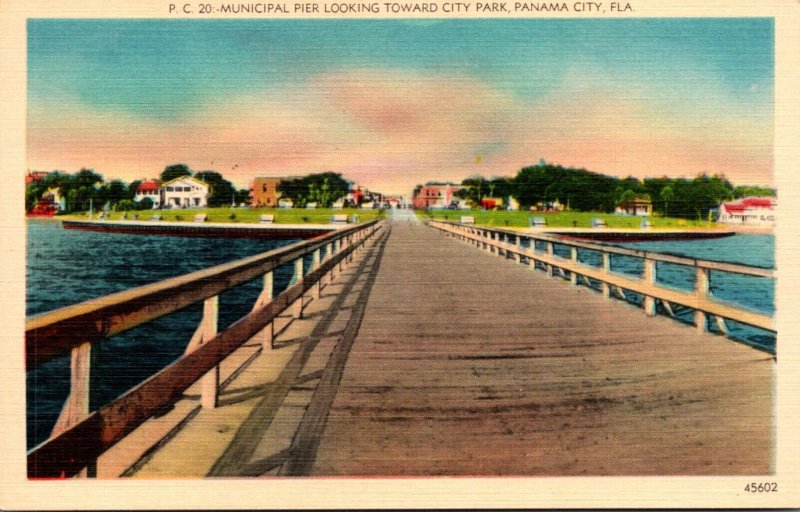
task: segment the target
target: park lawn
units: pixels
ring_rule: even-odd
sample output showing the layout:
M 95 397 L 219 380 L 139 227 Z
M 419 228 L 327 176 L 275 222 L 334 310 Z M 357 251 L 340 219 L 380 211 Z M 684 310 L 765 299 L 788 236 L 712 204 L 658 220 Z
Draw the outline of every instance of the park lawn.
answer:
M 175 209 L 132 211 L 125 212 L 121 211 L 110 212 L 108 220 L 121 220 L 124 213 L 129 221 L 137 214 L 140 220 L 149 220 L 154 215 L 161 215 L 162 221 L 175 221 L 192 222 L 195 215 L 204 213 L 208 215 L 207 222 L 224 223 L 259 223 L 261 214 L 274 215 L 274 224 L 326 224 L 330 223 L 332 215 L 357 215 L 359 220 L 363 222 L 386 217 L 385 211 L 374 209 L 332 209 L 328 208 L 306 209 L 293 208 L 287 209 L 263 208 L 244 208 L 216 207 L 218 208 Z M 59 219 L 72 220 L 87 220 L 87 212 L 80 212 L 56 217 Z M 98 211 L 93 216 L 96 220 Z
M 534 217 L 542 217 L 546 219 L 548 227 L 568 227 L 589 228 L 593 218 L 601 218 L 605 220 L 609 228 L 627 228 L 632 229 L 639 228 L 642 218 L 633 216 L 623 216 L 615 214 L 592 212 L 565 212 L 551 213 L 516 211 L 466 210 L 438 210 L 428 211 L 418 210 L 416 213 L 419 218 L 425 220 L 430 219 L 454 221 L 458 222 L 462 216 L 474 216 L 475 224 L 490 227 L 529 227 L 529 218 Z M 722 227 L 712 222 L 692 220 L 668 217 L 649 217 L 651 227 L 668 229 L 673 228 L 717 228 Z

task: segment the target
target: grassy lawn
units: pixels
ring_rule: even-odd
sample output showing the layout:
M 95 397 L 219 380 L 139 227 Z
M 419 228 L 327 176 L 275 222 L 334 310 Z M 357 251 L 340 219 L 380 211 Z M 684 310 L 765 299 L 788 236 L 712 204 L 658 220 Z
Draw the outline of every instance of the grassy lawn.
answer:
M 219 207 L 220 208 L 131 211 L 127 212 L 119 211 L 109 213 L 109 220 L 120 220 L 125 212 L 128 220 L 134 219 L 134 215 L 138 215 L 139 220 L 148 220 L 154 215 L 161 215 L 163 221 L 177 221 L 192 222 L 195 215 L 203 213 L 208 215 L 207 222 L 228 223 L 259 223 L 260 216 L 264 214 L 274 215 L 274 224 L 329 224 L 333 214 L 357 215 L 361 222 L 369 221 L 378 218 L 384 218 L 387 214 L 382 210 L 342 209 L 307 209 L 241 208 Z M 87 212 L 58 216 L 57 219 L 87 219 Z M 95 220 L 99 212 L 94 212 Z
M 601 218 L 605 220 L 609 228 L 640 228 L 641 217 L 627 216 L 605 213 L 587 212 L 536 213 L 520 211 L 444 210 L 433 211 L 416 211 L 417 216 L 422 219 L 429 219 L 459 221 L 461 216 L 474 216 L 476 224 L 494 227 L 528 227 L 530 217 L 542 217 L 546 219 L 548 227 L 572 227 L 587 228 L 591 227 L 591 218 Z M 712 222 L 691 220 L 667 217 L 650 217 L 650 223 L 655 228 L 709 228 L 722 227 Z

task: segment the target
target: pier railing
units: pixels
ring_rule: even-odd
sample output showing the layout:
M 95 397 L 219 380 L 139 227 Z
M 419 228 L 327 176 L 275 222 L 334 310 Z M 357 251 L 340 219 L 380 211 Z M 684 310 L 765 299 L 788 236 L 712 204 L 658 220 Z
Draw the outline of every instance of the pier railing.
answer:
M 210 409 L 217 406 L 220 362 L 247 341 L 257 336 L 266 348 L 272 348 L 275 318 L 290 307 L 295 318 L 302 317 L 304 296 L 310 292 L 313 298 L 319 298 L 320 291 L 384 224 L 380 221 L 372 221 L 312 239 L 236 261 L 91 300 L 31 317 L 26 322 L 26 368 L 30 370 L 57 357 L 71 355 L 71 384 L 70 393 L 50 438 L 28 452 L 28 477 L 35 478 L 54 478 L 78 475 L 93 476 L 96 472 L 96 461 L 99 456 L 169 404 L 180 398 L 183 392 L 197 381 L 201 381 L 201 405 Z M 110 403 L 94 411 L 89 410 L 90 364 L 92 346 L 114 335 L 202 301 L 203 316 L 183 356 Z M 263 276 L 263 288 L 250 313 L 219 333 L 217 328 L 220 293 Z M 279 266 L 294 264 L 294 274 L 287 289 L 273 298 L 273 273 Z M 311 269 L 304 269 L 304 257 L 312 255 Z
M 554 235 L 526 233 L 515 231 L 431 220 L 429 225 L 484 250 L 506 257 L 512 257 L 519 263 L 527 262 L 532 269 L 542 268 L 550 275 L 557 275 L 569 279 L 572 284 L 577 285 L 581 282 L 591 286 L 591 279 L 599 283 L 604 297 L 608 298 L 613 293 L 624 299 L 626 290 L 643 296 L 643 311 L 649 316 L 655 316 L 657 302 L 661 302 L 668 315 L 675 316 L 672 309 L 677 304 L 694 310 L 694 323 L 700 331 L 707 331 L 709 319 L 714 321 L 721 333 L 729 334 L 726 319 L 759 328 L 772 333 L 776 333 L 773 316 L 716 300 L 710 294 L 710 271 L 716 271 L 772 279 L 776 276 L 776 270 L 737 264 L 711 261 L 631 249 L 569 239 Z M 657 264 L 660 262 L 692 268 L 695 275 L 695 287 L 691 292 L 657 285 Z M 625 256 L 642 260 L 643 270 L 641 278 L 611 271 L 611 255 Z M 597 267 L 578 261 L 578 248 L 600 253 L 603 262 Z M 567 258 L 556 255 L 554 249 L 555 244 L 569 247 L 571 257 Z M 545 250 L 536 250 L 537 241 Z M 523 240 L 528 240 L 528 247 L 524 247 Z

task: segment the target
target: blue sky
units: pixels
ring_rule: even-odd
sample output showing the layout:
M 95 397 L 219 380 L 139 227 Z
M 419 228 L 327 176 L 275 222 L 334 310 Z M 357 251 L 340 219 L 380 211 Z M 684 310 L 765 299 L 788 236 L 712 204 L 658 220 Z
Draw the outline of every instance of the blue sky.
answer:
M 171 146 L 153 157 L 169 159 L 168 149 L 178 150 L 175 159 L 225 162 L 242 160 L 240 182 L 272 170 L 308 172 L 327 167 L 375 181 L 398 182 L 391 172 L 418 175 L 438 167 L 449 179 L 483 147 L 499 148 L 497 160 L 484 159 L 487 173 L 513 174 L 519 166 L 553 155 L 562 163 L 620 175 L 692 173 L 714 163 L 695 158 L 670 171 L 667 162 L 680 160 L 679 152 L 706 142 L 717 148 L 751 148 L 741 156 L 755 173 L 752 183 L 771 181 L 771 135 L 774 76 L 774 28 L 772 19 L 458 19 L 418 22 L 399 20 L 83 20 L 31 19 L 28 24 L 29 164 L 38 167 L 101 166 L 105 175 L 130 177 L 170 163 L 137 159 L 130 143 L 146 151 L 147 131 L 170 137 L 166 125 L 173 123 L 177 140 L 221 119 L 220 106 L 240 113 L 241 138 L 249 150 L 238 159 L 234 147 L 219 147 L 196 155 L 199 138 L 187 137 L 187 147 Z M 381 102 L 418 120 L 430 116 L 455 119 L 452 125 L 438 128 L 464 134 L 474 150 L 461 148 L 456 137 L 443 137 L 438 151 L 425 140 L 416 166 L 398 161 L 392 150 L 400 144 L 406 156 L 415 146 L 407 136 L 376 146 L 376 133 L 392 138 L 392 128 L 373 105 Z M 651 134 L 663 152 L 674 145 L 676 154 L 660 159 L 649 174 L 641 155 L 629 161 L 615 159 L 612 154 L 592 159 L 592 151 L 578 149 L 574 142 L 592 138 L 613 145 L 616 122 L 622 153 L 634 133 Z M 271 126 L 286 131 L 287 141 L 310 125 L 327 134 L 307 143 L 322 145 L 319 156 L 296 152 L 278 140 L 261 155 L 255 154 L 256 137 Z M 460 125 L 459 112 L 441 111 L 440 101 L 425 91 L 455 89 L 454 108 L 499 116 L 493 128 Z M 323 156 L 340 143 L 349 147 L 364 146 L 390 154 L 367 176 L 368 164 L 334 154 L 327 163 Z M 530 117 L 537 116 L 543 129 L 564 131 L 558 141 L 536 131 Z M 82 133 L 113 131 L 111 148 Z M 386 100 L 380 92 L 390 88 L 398 83 L 409 101 L 390 93 Z M 282 97 L 292 108 L 275 119 L 266 119 L 282 107 Z M 66 129 L 72 135 L 56 142 L 47 139 Z M 299 112 L 304 122 L 295 127 L 288 121 Z M 716 166 L 730 175 L 734 161 Z M 767 131 L 770 136 L 753 143 L 753 135 Z M 130 130 L 128 142 L 117 132 Z M 461 150 L 464 160 L 451 161 Z M 328 131 L 343 134 L 341 142 Z M 258 117 L 262 108 L 271 114 Z

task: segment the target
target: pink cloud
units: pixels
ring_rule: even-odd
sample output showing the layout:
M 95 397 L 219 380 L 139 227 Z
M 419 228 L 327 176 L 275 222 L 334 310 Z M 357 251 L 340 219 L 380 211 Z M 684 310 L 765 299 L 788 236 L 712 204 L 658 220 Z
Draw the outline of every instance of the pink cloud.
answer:
M 543 157 L 553 162 L 624 176 L 695 175 L 701 171 L 724 173 L 737 183 L 772 183 L 772 135 L 761 119 L 739 119 L 717 112 L 701 112 L 694 116 L 654 105 L 643 90 L 628 96 L 616 90 L 577 89 L 560 91 L 534 101 L 521 99 L 488 83 L 463 76 L 405 71 L 376 70 L 372 71 L 343 71 L 313 77 L 308 83 L 229 99 L 206 107 L 183 120 L 161 121 L 139 118 L 120 112 L 95 112 L 78 105 L 51 105 L 31 110 L 28 137 L 28 164 L 29 168 L 74 170 L 91 166 L 109 178 L 120 177 L 127 180 L 156 176 L 168 163 L 185 162 L 197 170 L 215 168 L 242 187 L 258 175 L 284 175 L 333 170 L 374 189 L 407 194 L 416 183 L 432 180 L 460 180 L 471 174 L 512 175 Z

